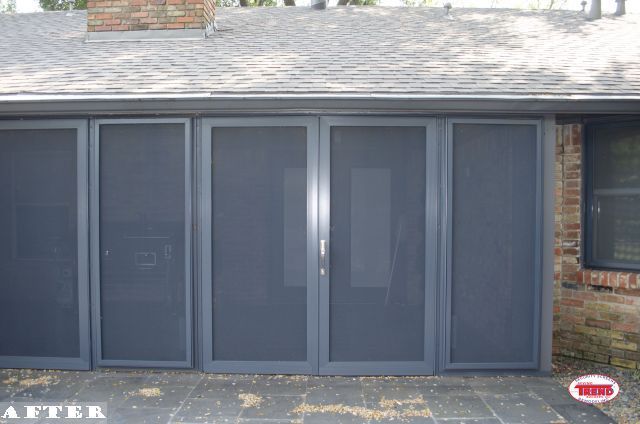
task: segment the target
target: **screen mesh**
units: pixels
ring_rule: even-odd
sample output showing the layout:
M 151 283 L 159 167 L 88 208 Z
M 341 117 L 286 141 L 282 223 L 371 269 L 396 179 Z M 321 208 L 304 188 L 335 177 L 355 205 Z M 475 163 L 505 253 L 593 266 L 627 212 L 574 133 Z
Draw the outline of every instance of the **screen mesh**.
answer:
M 213 308 L 213 359 L 244 361 L 305 361 L 307 357 L 307 158 L 307 136 L 305 127 L 250 127 L 246 128 L 212 128 L 212 230 Z
M 329 247 L 330 257 L 330 361 L 420 361 L 424 359 L 425 281 L 425 181 L 426 129 L 422 127 L 332 127 L 331 132 L 331 238 Z
M 528 362 L 533 360 L 535 279 L 536 211 L 536 149 L 537 131 L 535 125 L 453 124 L 453 202 L 452 207 L 453 233 L 451 307 L 451 363 L 483 363 Z
M 0 335 L 0 356 L 79 357 L 79 323 L 77 257 L 77 129 L 43 129 L 39 130 L 0 130 Z
M 100 126 L 100 224 L 102 347 L 103 360 L 186 361 L 186 301 L 185 266 L 185 130 L 183 124 L 112 124 Z

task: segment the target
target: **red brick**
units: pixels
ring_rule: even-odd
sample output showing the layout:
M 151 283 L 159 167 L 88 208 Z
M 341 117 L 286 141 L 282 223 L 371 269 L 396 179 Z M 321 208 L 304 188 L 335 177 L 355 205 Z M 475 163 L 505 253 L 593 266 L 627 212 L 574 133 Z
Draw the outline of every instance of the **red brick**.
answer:
M 640 289 L 630 289 L 620 288 L 615 290 L 615 293 L 620 295 L 636 297 L 640 297 Z
M 568 322 L 574 324 L 585 324 L 586 317 L 577 316 L 573 315 L 575 316 L 566 315 L 561 317 L 561 321 L 563 321 Z
M 627 273 L 619 273 L 618 280 L 618 287 L 624 288 L 628 288 L 629 286 L 629 274 Z
M 636 324 L 622 323 L 612 323 L 612 329 L 614 330 L 626 332 L 631 333 L 639 333 L 640 331 L 640 326 Z
M 587 325 L 586 326 L 599 328 L 606 329 L 611 329 L 611 322 L 605 321 L 604 320 L 586 319 L 585 324 Z
M 597 297 L 595 293 L 591 292 L 583 291 L 578 291 L 580 292 L 576 292 L 573 294 L 573 298 L 585 300 L 597 300 Z
M 564 235 L 565 239 L 576 240 L 578 240 L 582 237 L 580 237 L 580 232 L 578 231 L 565 231 Z
M 584 305 L 584 301 L 579 299 L 570 299 L 562 298 L 560 304 L 562 305 L 569 306 L 578 307 L 582 308 Z

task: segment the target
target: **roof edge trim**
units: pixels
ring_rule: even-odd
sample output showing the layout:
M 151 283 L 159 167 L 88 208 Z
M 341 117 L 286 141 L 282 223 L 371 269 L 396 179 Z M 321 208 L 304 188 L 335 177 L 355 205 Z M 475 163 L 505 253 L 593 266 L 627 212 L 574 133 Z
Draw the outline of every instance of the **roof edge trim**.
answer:
M 473 94 L 378 94 L 374 93 L 368 94 L 331 93 L 321 94 L 298 94 L 294 93 L 280 94 L 270 94 L 192 93 L 164 93 L 150 94 L 14 94 L 0 95 L 0 103 L 27 102 L 68 101 L 107 101 L 138 100 L 142 101 L 187 100 L 313 100 L 317 99 L 326 100 L 372 100 L 376 99 L 385 100 L 465 100 L 472 101 L 481 100 L 534 101 L 538 100 L 547 101 L 640 101 L 640 95 L 581 95 L 577 94 L 559 95 L 545 95 Z
M 106 95 L 32 95 L 0 96 L 0 117 L 43 116 L 68 116 L 167 115 L 245 115 L 290 114 L 294 115 L 309 114 L 429 114 L 460 113 L 489 114 L 547 114 L 552 113 L 575 114 L 638 114 L 640 110 L 640 96 L 591 96 L 587 95 L 561 96 L 528 96 L 488 95 L 482 96 L 460 95 L 356 95 L 352 94 L 330 95 L 306 94 L 302 95 L 282 94 L 239 95 L 203 93 L 182 93 L 184 94 Z

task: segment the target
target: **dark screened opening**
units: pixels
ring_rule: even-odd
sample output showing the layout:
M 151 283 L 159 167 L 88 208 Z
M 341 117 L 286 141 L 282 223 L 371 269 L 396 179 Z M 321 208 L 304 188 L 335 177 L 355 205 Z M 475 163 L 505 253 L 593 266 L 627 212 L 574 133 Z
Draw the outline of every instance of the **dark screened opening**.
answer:
M 452 363 L 521 363 L 534 361 L 534 329 L 536 289 L 536 210 L 537 128 L 533 125 L 463 124 L 453 124 L 453 166 L 451 312 L 450 345 Z
M 425 284 L 425 191 L 426 129 L 422 127 L 332 127 L 331 132 L 331 224 L 330 253 L 329 361 L 422 361 L 424 356 Z
M 588 131 L 587 162 L 586 174 L 587 182 L 587 226 L 586 247 L 588 265 L 618 269 L 640 270 L 640 122 L 632 122 L 590 127 Z
M 109 124 L 100 126 L 100 276 L 102 360 L 187 361 L 186 352 L 187 330 L 186 297 L 185 264 L 185 128 L 183 124 Z
M 77 129 L 36 129 L 30 130 L 0 130 L 0 356 L 56 357 L 75 358 L 80 356 L 77 257 L 78 240 L 77 223 Z
M 258 361 L 307 361 L 307 131 L 305 127 L 222 127 L 212 129 L 212 216 L 213 360 Z

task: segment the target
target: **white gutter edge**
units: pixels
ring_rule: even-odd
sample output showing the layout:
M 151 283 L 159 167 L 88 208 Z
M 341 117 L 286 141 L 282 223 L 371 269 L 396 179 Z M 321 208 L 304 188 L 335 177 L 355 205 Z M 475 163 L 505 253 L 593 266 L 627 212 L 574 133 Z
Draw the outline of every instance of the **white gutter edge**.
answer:
M 292 93 L 288 94 L 218 94 L 202 92 L 204 93 L 177 93 L 139 94 L 18 94 L 0 95 L 0 103 L 63 101 L 79 101 L 156 100 L 281 100 L 314 100 L 318 99 L 353 100 L 379 99 L 384 100 L 484 100 L 533 101 L 539 100 L 544 101 L 566 101 L 570 100 L 583 101 L 640 101 L 640 95 L 504 95 L 434 95 L 412 94 L 299 94 Z

